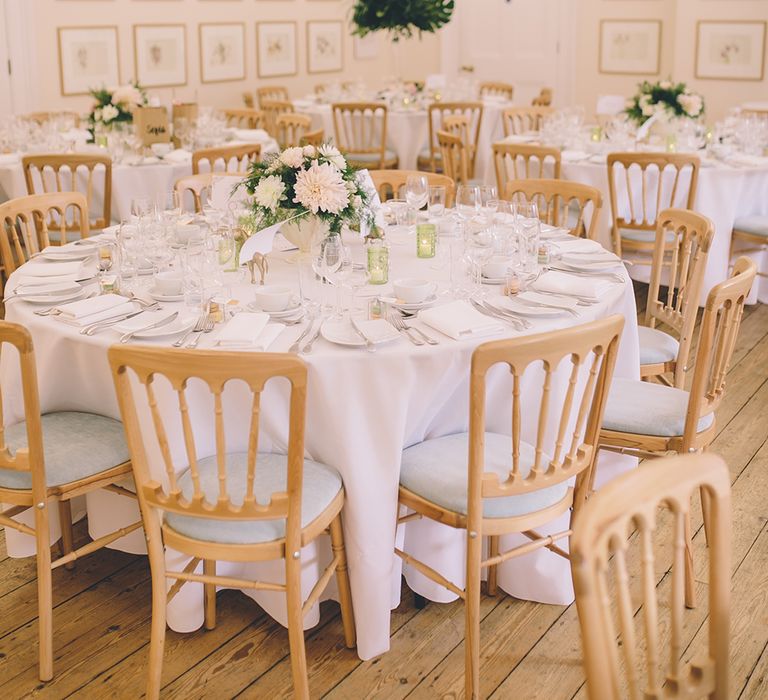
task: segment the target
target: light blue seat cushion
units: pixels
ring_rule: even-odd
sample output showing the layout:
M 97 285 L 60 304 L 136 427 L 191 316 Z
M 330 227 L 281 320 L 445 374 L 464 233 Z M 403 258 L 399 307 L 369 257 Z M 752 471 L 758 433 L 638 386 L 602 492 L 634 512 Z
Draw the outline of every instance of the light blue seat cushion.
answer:
M 760 235 L 768 238 L 768 216 L 753 215 L 753 216 L 738 217 L 734 223 L 734 229 L 755 235 Z
M 403 487 L 424 498 L 456 513 L 467 514 L 468 465 L 467 467 L 469 437 L 466 432 L 424 441 L 403 451 L 401 465 L 400 482 Z M 555 504 L 565 497 L 568 487 L 566 481 L 556 485 L 526 494 L 506 497 L 484 499 L 483 510 L 485 518 L 501 518 L 530 514 Z M 507 480 L 512 466 L 512 437 L 492 433 L 485 433 L 485 460 L 484 471 L 498 474 L 502 482 Z M 520 474 L 527 476 L 534 462 L 534 447 L 521 441 L 520 448 Z M 542 454 L 542 466 L 547 466 L 549 458 Z
M 658 329 L 645 326 L 638 326 L 640 358 L 640 365 L 662 363 L 676 360 L 679 349 L 679 342 L 674 338 L 668 334 Z
M 649 231 L 620 228 L 619 230 L 621 238 L 634 241 L 654 244 L 656 234 L 655 230 Z M 674 232 L 667 232 L 665 235 L 665 239 L 667 243 L 673 243 L 675 239 Z
M 380 153 L 360 153 L 349 151 L 344 154 L 347 160 L 364 163 L 372 163 L 379 162 L 380 158 Z M 397 160 L 397 155 L 393 150 L 385 149 L 384 160 L 387 161 Z
M 113 419 L 95 414 L 75 412 L 55 412 L 41 416 L 46 479 L 47 486 L 59 486 L 103 472 L 129 460 L 129 454 L 125 439 L 122 423 Z M 31 489 L 31 473 L 0 469 L 0 486 L 11 489 Z M 6 443 L 12 452 L 27 446 L 26 422 L 22 422 L 7 427 L 5 431 Z
M 683 434 L 689 395 L 687 391 L 659 384 L 618 378 L 614 378 L 610 390 L 604 413 L 602 424 L 603 429 L 628 433 L 667 437 L 679 436 Z M 711 413 L 699 419 L 697 431 L 701 432 L 707 429 L 713 424 L 715 414 Z
M 166 524 L 179 533 L 198 540 L 226 544 L 253 544 L 272 541 L 283 537 L 285 533 L 285 519 L 255 521 L 241 520 L 220 520 L 170 513 L 166 515 Z M 302 499 L 302 527 L 307 526 L 327 508 L 342 488 L 341 476 L 332 468 L 320 463 L 304 459 L 304 469 Z M 267 504 L 273 493 L 285 491 L 287 483 L 287 456 L 282 454 L 260 453 L 257 458 L 254 492 L 259 503 Z M 237 506 L 242 504 L 246 490 L 247 466 L 247 453 L 233 453 L 227 455 L 227 491 L 232 503 Z M 208 503 L 215 503 L 219 495 L 216 455 L 198 461 L 201 488 Z M 192 473 L 188 469 L 177 481 L 186 499 L 193 496 Z

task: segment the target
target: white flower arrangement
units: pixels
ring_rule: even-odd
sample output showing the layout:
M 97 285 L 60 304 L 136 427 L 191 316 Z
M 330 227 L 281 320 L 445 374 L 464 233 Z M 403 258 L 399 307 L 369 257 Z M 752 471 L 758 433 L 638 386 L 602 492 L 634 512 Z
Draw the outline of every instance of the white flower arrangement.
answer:
M 670 79 L 654 83 L 645 81 L 638 86 L 638 91 L 627 103 L 626 114 L 639 125 L 657 115 L 661 117 L 672 117 L 696 119 L 702 116 L 704 112 L 704 101 L 701 95 L 693 92 L 683 83 L 673 83 Z
M 350 167 L 343 155 L 333 145 L 325 144 L 317 148 L 313 146 L 292 147 L 252 164 L 246 177 L 237 187 L 243 186 L 252 198 L 252 209 L 257 229 L 261 229 L 298 216 L 313 216 L 323 221 L 328 227 L 330 234 L 340 233 L 344 224 L 355 226 L 362 221 L 371 222 L 373 215 L 370 207 L 371 197 L 354 168 Z
M 138 83 L 134 83 L 109 89 L 104 87 L 91 90 L 91 94 L 95 101 L 88 118 L 89 129 L 93 135 L 97 125 L 109 128 L 116 123 L 131 123 L 133 119 L 133 109 L 138 106 L 144 106 L 147 102 L 146 92 Z

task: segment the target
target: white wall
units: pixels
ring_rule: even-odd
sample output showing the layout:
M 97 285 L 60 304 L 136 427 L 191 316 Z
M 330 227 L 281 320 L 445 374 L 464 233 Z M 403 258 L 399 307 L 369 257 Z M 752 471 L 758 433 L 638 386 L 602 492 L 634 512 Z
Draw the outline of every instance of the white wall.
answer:
M 121 82 L 126 82 L 134 76 L 133 25 L 160 23 L 184 24 L 186 28 L 188 84 L 183 87 L 150 89 L 150 94 L 159 96 L 165 104 L 173 98 L 223 107 L 242 106 L 241 92 L 268 84 L 286 85 L 293 96 L 298 97 L 312 91 L 314 84 L 345 80 L 361 79 L 373 85 L 394 74 L 396 62 L 407 77 L 422 77 L 439 69 L 439 40 L 432 35 L 402 43 L 397 57 L 386 36 L 379 37 L 379 57 L 372 60 L 354 59 L 352 38 L 347 31 L 344 49 L 344 70 L 338 73 L 308 74 L 306 63 L 306 20 L 342 20 L 348 28 L 351 0 L 293 0 L 280 2 L 268 0 L 6 0 L 15 5 L 18 11 L 26 13 L 29 26 L 34 27 L 34 43 L 21 69 L 32 72 L 28 99 L 16 111 L 63 108 L 86 111 L 92 101 L 87 96 L 61 97 L 58 68 L 57 26 L 118 25 Z M 244 22 L 246 33 L 246 79 L 242 81 L 201 84 L 198 48 L 198 26 L 199 22 Z M 298 25 L 298 76 L 260 79 L 256 75 L 256 21 L 296 21 Z

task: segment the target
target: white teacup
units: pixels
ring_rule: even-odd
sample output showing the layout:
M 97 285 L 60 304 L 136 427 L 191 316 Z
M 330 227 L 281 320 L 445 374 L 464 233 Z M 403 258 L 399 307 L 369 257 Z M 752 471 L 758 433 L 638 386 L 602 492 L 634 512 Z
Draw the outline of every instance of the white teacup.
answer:
M 483 276 L 489 279 L 499 279 L 504 278 L 511 263 L 510 257 L 502 256 L 493 256 L 482 266 L 482 272 Z
M 171 296 L 178 295 L 182 293 L 183 279 L 181 273 L 177 271 L 165 271 L 157 273 L 155 277 L 155 289 L 160 295 Z
M 185 245 L 192 241 L 200 240 L 202 237 L 201 227 L 196 224 L 178 224 L 175 229 L 175 237 L 178 243 Z
M 150 147 L 154 155 L 160 158 L 162 158 L 173 150 L 173 147 L 171 143 L 153 143 Z
M 415 304 L 423 302 L 436 291 L 437 287 L 436 283 L 420 278 L 404 278 L 393 281 L 394 292 L 397 298 L 408 304 Z
M 261 309 L 267 312 L 277 312 L 285 310 L 288 306 L 290 302 L 292 294 L 292 288 L 284 286 L 267 285 L 257 288 L 255 295 L 256 302 Z

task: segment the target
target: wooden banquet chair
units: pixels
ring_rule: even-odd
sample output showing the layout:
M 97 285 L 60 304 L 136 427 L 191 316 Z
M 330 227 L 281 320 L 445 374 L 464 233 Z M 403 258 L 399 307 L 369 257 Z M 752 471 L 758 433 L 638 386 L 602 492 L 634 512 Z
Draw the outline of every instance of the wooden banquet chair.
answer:
M 24 420 L 10 425 L 4 425 L 0 395 L 0 485 L 0 502 L 11 506 L 0 514 L 0 524 L 35 538 L 39 629 L 39 679 L 46 682 L 53 677 L 53 620 L 52 571 L 62 566 L 71 569 L 74 561 L 101 548 L 141 527 L 141 520 L 74 549 L 70 499 L 101 489 L 110 490 L 129 497 L 135 497 L 131 491 L 114 483 L 130 477 L 131 467 L 122 425 L 114 419 L 84 412 L 62 411 L 41 414 L 33 343 L 29 332 L 19 324 L 0 321 L 0 349 L 11 345 L 17 350 L 21 381 Z M 58 504 L 58 515 L 61 528 L 61 556 L 52 560 L 49 525 L 52 503 Z M 21 523 L 14 517 L 27 511 L 34 513 L 34 527 Z
M 768 215 L 749 215 L 735 218 L 731 238 L 730 253 L 731 259 L 736 252 L 740 255 L 756 253 L 763 253 L 768 245 Z M 758 272 L 758 276 L 765 278 L 767 273 Z
M 334 468 L 303 458 L 308 367 L 297 357 L 286 354 L 263 353 L 255 364 L 251 353 L 176 350 L 114 346 L 108 352 L 133 463 L 134 476 L 147 538 L 152 576 L 152 616 L 147 698 L 156 699 L 160 693 L 167 604 L 188 581 L 204 584 L 205 629 L 216 627 L 215 585 L 285 593 L 286 597 L 291 664 L 295 697 L 309 700 L 303 619 L 336 573 L 346 647 L 355 647 L 355 632 L 340 515 L 345 497 L 341 477 Z M 259 418 L 261 394 L 270 379 L 289 382 L 288 455 L 259 452 Z M 246 451 L 228 451 L 222 393 L 229 382 L 251 395 Z M 199 453 L 188 410 L 187 391 L 190 382 L 211 398 L 210 416 L 214 430 L 213 455 Z M 325 532 L 330 534 L 333 557 L 306 599 L 301 589 L 301 549 Z M 262 582 L 216 575 L 216 561 L 254 562 L 283 559 L 285 566 L 285 583 Z M 178 408 L 173 418 L 161 415 L 154 397 L 159 378 L 169 393 L 175 394 Z M 166 570 L 164 551 L 165 545 L 192 558 L 183 571 Z M 148 439 L 161 446 L 163 475 L 151 472 L 145 445 Z M 168 442 L 167 430 L 179 426 L 185 450 L 174 460 Z M 139 405 L 151 413 L 152 423 L 139 423 Z M 202 562 L 203 574 L 194 573 Z
M 419 572 L 465 600 L 465 686 L 467 698 L 480 699 L 480 585 L 482 568 L 489 569 L 489 592 L 495 588 L 496 566 L 504 561 L 544 547 L 568 559 L 568 554 L 553 542 L 571 535 L 569 530 L 548 536 L 541 535 L 534 529 L 571 510 L 571 521 L 576 521 L 591 478 L 602 411 L 611 378 L 624 319 L 619 315 L 564 330 L 484 343 L 473 352 L 470 371 L 469 432 L 429 439 L 404 450 L 401 461 L 399 503 L 411 512 L 399 518 L 399 524 L 424 517 L 466 531 L 466 587 L 457 585 L 423 562 L 396 548 L 396 554 Z M 511 437 L 485 431 L 486 374 L 499 364 L 512 373 Z M 521 405 L 520 386 L 527 369 L 526 380 L 542 386 L 540 408 Z M 535 445 L 524 441 L 521 434 L 521 413 L 531 414 L 536 410 L 538 418 L 530 433 L 537 436 Z M 499 536 L 518 532 L 532 541 L 504 552 L 499 551 Z M 557 370 L 570 376 L 568 388 L 561 393 L 551 391 L 552 372 Z M 488 558 L 482 559 L 482 543 L 485 536 L 489 537 Z M 575 486 L 567 483 L 575 477 Z
M 686 375 L 689 371 L 688 361 L 709 252 L 715 229 L 711 221 L 702 215 L 682 209 L 668 209 L 661 212 L 658 219 L 644 323 L 638 327 L 639 334 L 641 378 L 656 377 L 664 383 L 679 389 L 684 389 Z M 657 326 L 662 324 L 674 331 L 674 337 Z M 673 382 L 669 382 L 664 375 L 673 372 Z
M 530 179 L 507 180 L 503 194 L 504 200 L 515 201 L 521 196 L 525 202 L 538 204 L 539 218 L 544 222 L 553 226 L 568 228 L 572 235 L 596 240 L 596 226 L 602 206 L 602 195 L 599 189 L 588 185 L 560 179 Z M 589 214 L 589 224 L 586 223 L 587 210 Z
M 698 334 L 698 347 L 689 391 L 656 383 L 615 378 L 608 397 L 600 433 L 600 449 L 650 459 L 674 453 L 682 454 L 706 451 L 716 436 L 715 414 L 725 395 L 726 379 L 739 330 L 745 301 L 756 275 L 756 264 L 748 258 L 744 257 L 737 260 L 732 277 L 713 287 L 708 296 Z M 685 581 L 685 598 L 688 608 L 695 605 L 690 523 L 686 520 L 685 546 L 686 550 Z M 703 497 L 704 523 L 708 526 L 707 503 Z
M 22 163 L 28 194 L 77 191 L 85 193 L 90 219 L 89 225 L 91 230 L 102 230 L 111 224 L 112 175 L 112 161 L 110 156 L 94 154 L 41 154 L 22 157 Z M 99 180 L 102 186 L 100 207 L 95 204 L 96 184 Z M 79 231 L 79 221 L 67 227 L 67 231 Z M 94 211 L 100 211 L 101 215 L 96 217 Z
M 410 170 L 374 170 L 370 172 L 372 180 L 382 202 L 394 198 L 399 198 L 406 185 L 409 176 L 421 176 L 426 177 L 429 186 L 443 186 L 446 190 L 446 207 L 452 207 L 455 193 L 455 182 L 445 174 L 430 173 L 414 170 Z
M 228 127 L 232 127 L 240 129 L 254 129 L 263 128 L 265 119 L 262 111 L 251 108 L 239 109 L 226 109 L 222 111 Z
M 89 234 L 88 206 L 84 195 L 78 192 L 62 192 L 58 193 L 30 195 L 10 200 L 0 205 L 0 258 L 5 274 L 9 275 L 33 256 L 51 244 L 51 228 L 55 227 L 54 235 L 63 243 L 67 243 L 68 232 L 78 232 L 71 238 L 86 238 Z
M 502 124 L 505 137 L 540 131 L 543 120 L 554 112 L 554 108 L 543 106 L 532 106 L 530 107 L 516 107 L 505 109 L 502 113 Z
M 441 161 L 442 151 L 437 139 L 437 131 L 451 131 L 445 128 L 445 120 L 447 116 L 464 115 L 469 119 L 470 125 L 468 137 L 466 145 L 468 150 L 468 172 L 470 177 L 474 177 L 474 167 L 483 114 L 483 103 L 478 101 L 471 101 L 467 102 L 436 102 L 431 104 L 428 109 L 428 134 L 429 142 L 428 147 L 420 152 L 417 159 L 417 168 L 421 170 L 429 170 L 433 172 L 440 172 L 443 168 Z
M 254 94 L 250 91 L 242 91 L 242 97 L 244 106 L 248 109 L 255 109 Z
M 530 144 L 495 142 L 492 147 L 498 192 L 505 192 L 507 181 L 528 178 L 543 179 L 547 177 L 544 169 L 552 168 L 550 178 L 560 179 L 561 171 L 561 152 L 559 148 Z
M 470 165 L 469 163 L 470 159 L 468 149 L 461 137 L 446 131 L 439 130 L 437 133 L 437 139 L 439 147 L 441 151 L 441 161 L 444 174 L 452 180 L 456 185 L 467 184 L 471 181 L 469 173 Z
M 641 258 L 634 263 L 649 264 L 655 243 L 657 217 L 662 210 L 678 206 L 678 200 L 682 200 L 680 208 L 692 210 L 696 196 L 700 158 L 691 154 L 669 153 L 610 153 L 607 158 L 607 169 L 612 222 L 611 234 L 614 251 L 619 257 L 623 257 L 624 251 L 645 254 L 647 260 Z
M 296 111 L 292 102 L 283 100 L 268 100 L 264 99 L 260 103 L 262 111 L 264 115 L 264 120 L 265 128 L 271 137 L 277 139 L 277 121 L 280 116 L 286 114 L 291 114 Z
M 535 107 L 547 107 L 551 106 L 553 98 L 553 89 L 544 87 L 546 88 L 541 88 L 540 93 L 535 97 L 533 99 L 531 104 Z
M 331 104 L 337 148 L 346 156 L 347 160 L 353 167 L 370 169 L 393 169 L 398 166 L 397 153 L 387 148 L 387 127 L 388 107 L 380 102 L 344 102 Z
M 324 144 L 325 136 L 323 128 L 309 132 L 305 132 L 300 141 L 300 145 L 312 145 L 318 147 Z
M 273 86 L 264 86 L 256 89 L 256 96 L 259 107 L 263 109 L 265 102 L 270 102 L 274 101 L 291 103 L 289 93 L 286 87 L 277 85 Z
M 281 148 L 293 147 L 301 145 L 303 137 L 311 130 L 312 122 L 312 118 L 306 114 L 288 113 L 283 113 L 276 118 L 275 123 L 276 139 Z
M 729 470 L 722 459 L 714 455 L 689 455 L 657 460 L 612 480 L 586 502 L 581 511 L 570 542 L 571 566 L 582 641 L 589 700 L 613 700 L 617 698 L 708 698 L 720 700 L 728 699 L 729 667 L 731 547 L 731 506 Z M 684 605 L 684 551 L 682 545 L 686 521 L 690 516 L 692 495 L 698 490 L 705 493 L 710 510 L 709 557 L 707 580 L 709 606 L 704 639 L 708 641 L 704 653 L 689 661 L 689 650 L 681 643 L 686 623 Z M 659 566 L 666 572 L 672 559 L 670 599 L 661 599 Z
M 200 164 L 207 162 L 210 172 L 214 172 L 219 165 L 223 163 L 223 172 L 245 172 L 252 162 L 258 161 L 261 156 L 261 144 L 244 144 L 242 145 L 207 148 L 194 151 L 192 155 L 192 173 L 197 174 L 201 173 Z
M 509 101 L 513 100 L 514 86 L 504 82 L 486 81 L 479 84 L 479 94 L 481 99 L 488 97 L 502 97 Z
M 213 181 L 217 174 L 213 172 L 207 172 L 182 177 L 177 180 L 174 186 L 175 191 L 178 193 L 183 208 L 185 201 L 190 197 L 192 198 L 194 213 L 201 213 L 203 209 L 204 203 L 210 196 L 210 192 Z

